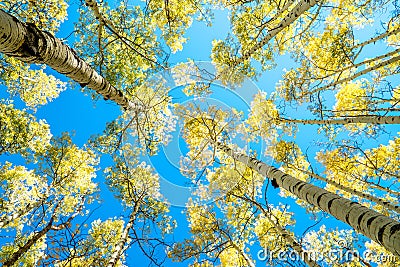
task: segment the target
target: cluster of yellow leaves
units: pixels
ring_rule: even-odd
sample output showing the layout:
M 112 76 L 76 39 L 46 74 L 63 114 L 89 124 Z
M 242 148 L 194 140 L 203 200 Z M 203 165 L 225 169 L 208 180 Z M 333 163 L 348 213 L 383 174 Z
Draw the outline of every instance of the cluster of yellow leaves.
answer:
M 40 154 L 35 157 L 39 164 L 40 173 L 43 177 L 48 179 L 51 192 L 61 203 L 58 210 L 60 214 L 66 216 L 74 212 L 82 203 L 82 199 L 92 194 L 97 191 L 97 184 L 93 182 L 96 175 L 95 171 L 99 161 L 93 152 L 88 148 L 82 149 L 73 144 L 69 136 L 65 134 L 60 138 L 55 140 L 51 146 L 47 147 L 46 151 Z
M 308 181 L 308 175 L 303 172 L 308 170 L 310 165 L 300 149 L 295 143 L 282 140 L 280 140 L 273 146 L 267 150 L 267 155 L 271 156 L 273 159 L 279 163 L 282 163 L 281 169 L 286 173 L 295 177 L 300 180 L 304 181 Z
M 245 123 L 248 125 L 248 130 L 255 135 L 259 135 L 265 140 L 268 145 L 275 143 L 278 136 L 278 130 L 282 128 L 279 125 L 279 112 L 272 100 L 266 98 L 266 92 L 260 92 L 255 95 L 251 104 L 251 111 Z
M 233 38 L 230 36 L 228 36 L 225 41 L 219 40 L 212 40 L 212 51 L 211 58 L 216 67 L 216 72 L 219 79 L 223 84 L 232 84 L 237 85 L 244 81 L 244 77 L 256 77 L 256 69 L 252 67 L 249 60 L 245 60 L 238 66 L 232 66 L 234 61 L 237 57 L 237 49 L 234 42 Z
M 16 230 L 15 234 L 10 235 L 11 242 L 2 246 L 1 251 L 3 260 L 8 258 L 21 247 L 27 245 L 27 250 L 17 262 L 24 262 L 28 260 L 32 263 L 22 265 L 31 266 L 36 265 L 37 261 L 44 258 L 42 251 L 47 247 L 44 236 L 32 245 L 28 244 L 29 238 L 40 233 L 36 230 L 41 228 L 47 232 L 62 229 L 65 225 L 60 228 L 42 228 L 49 225 L 64 224 L 67 218 L 73 218 L 83 211 L 83 205 L 93 200 L 93 194 L 97 189 L 97 184 L 93 182 L 98 161 L 93 152 L 88 149 L 81 149 L 72 144 L 70 137 L 64 134 L 60 139 L 53 139 L 51 143 L 46 145 L 43 151 L 37 152 L 31 157 L 31 162 L 38 165 L 34 171 L 21 166 L 13 166 L 9 163 L 5 163 L 0 170 L 1 192 L 5 193 L 0 200 L 1 204 L 0 224 L 7 228 L 11 227 Z M 40 218 L 39 222 L 35 218 Z
M 124 227 L 124 221 L 119 219 L 109 219 L 103 222 L 99 219 L 92 222 L 91 227 L 89 231 L 90 238 L 93 243 L 94 247 L 98 249 L 97 257 L 106 257 L 106 255 L 111 256 L 112 251 L 119 241 Z
M 106 179 L 107 183 L 115 194 L 131 212 L 135 213 L 135 220 L 139 224 L 144 221 L 149 220 L 160 229 L 162 235 L 170 233 L 176 226 L 176 221 L 172 217 L 168 215 L 169 207 L 167 200 L 162 195 L 160 191 L 160 177 L 146 162 L 139 162 L 139 149 L 133 147 L 132 144 L 125 144 L 122 149 L 123 153 L 123 157 L 118 157 L 114 158 L 115 162 L 114 166 L 105 169 Z
M 335 111 L 335 115 L 341 117 L 348 117 L 364 115 L 369 114 L 368 110 L 370 110 L 374 107 L 372 101 L 370 101 L 368 96 L 371 92 L 371 88 L 369 83 L 366 79 L 363 79 L 347 83 L 341 86 L 339 90 L 335 95 L 336 99 L 336 103 L 332 110 Z M 367 127 L 372 127 L 365 124 L 345 124 L 344 127 L 352 132 L 357 132 L 361 129 Z
M 242 253 L 241 253 L 236 249 L 231 247 L 226 249 L 225 249 L 220 253 L 219 258 L 221 263 L 220 267 L 230 267 L 243 266 L 247 266 L 248 264 Z
M 193 60 L 188 60 L 190 61 L 184 63 L 180 63 L 176 65 L 171 69 L 171 73 L 175 84 L 174 85 L 175 87 L 184 86 L 183 92 L 188 96 L 201 96 L 206 95 L 211 93 L 210 87 L 210 83 L 203 81 L 210 79 L 210 75 L 204 74 L 204 70 L 201 65 L 202 64 L 197 65 Z
M 222 218 L 217 217 L 216 213 L 211 207 L 197 204 L 190 200 L 187 207 L 187 213 L 190 230 L 192 234 L 190 245 L 191 251 L 194 255 L 206 249 L 209 250 L 206 256 L 218 258 L 222 266 L 230 267 L 237 266 L 246 266 L 248 260 L 252 260 L 245 254 L 245 244 L 250 237 L 251 228 L 251 210 L 246 203 L 239 202 L 241 204 L 224 211 L 229 213 L 226 223 Z M 189 246 L 181 248 L 182 250 L 189 249 Z M 233 231 L 237 227 L 239 231 Z M 180 252 L 174 251 L 175 255 Z M 203 266 L 200 264 L 192 266 Z M 179 249 L 177 246 L 175 249 Z
M 347 0 L 333 0 L 329 2 L 332 6 L 331 12 L 326 19 L 326 24 L 333 27 L 336 27 L 341 24 L 344 25 L 350 25 L 354 27 L 362 28 L 368 24 L 372 24 L 374 11 L 380 7 L 374 1 L 368 0 L 359 0 L 355 1 Z
M 335 111 L 337 111 L 337 115 L 345 117 L 348 116 L 354 116 L 366 114 L 368 109 L 371 109 L 371 103 L 368 99 L 367 93 L 371 90 L 368 86 L 368 81 L 363 79 L 364 80 L 360 80 L 348 83 L 340 87 L 339 91 L 335 95 L 336 99 L 336 103 L 333 109 Z
M 37 266 L 39 261 L 45 256 L 45 251 L 47 246 L 46 243 L 46 235 L 35 242 L 30 248 L 30 249 L 23 254 L 21 256 L 15 263 L 13 266 Z M 22 246 L 32 237 L 33 233 L 26 235 L 20 231 L 17 231 L 16 236 L 15 243 L 7 244 L 0 248 L 0 264 L 4 261 L 11 255 L 19 250 L 20 246 Z
M 33 23 L 39 28 L 53 33 L 56 32 L 60 25 L 67 17 L 67 10 L 68 4 L 63 0 L 22 0 L 17 2 L 10 0 L 3 0 L 0 4 L 0 8 L 7 10 L 17 16 L 18 18 L 30 23 Z
M 393 34 L 388 37 L 386 41 L 388 45 L 393 46 L 398 48 L 400 44 L 400 32 L 397 32 L 397 34 Z M 388 25 L 388 31 L 390 31 L 398 29 L 400 26 L 400 21 L 395 19 Z
M 217 219 L 215 213 L 205 206 L 197 205 L 193 202 L 189 202 L 187 206 L 187 213 L 190 230 L 192 234 L 199 234 L 200 238 L 196 238 L 195 243 L 198 243 L 200 246 L 201 239 L 208 240 L 212 240 L 215 238 L 214 234 L 214 230 L 216 230 L 217 223 Z
M 369 191 L 368 184 L 362 181 L 361 178 L 365 167 L 358 163 L 360 158 L 350 158 L 346 153 L 342 153 L 338 148 L 334 150 L 330 151 L 319 152 L 316 158 L 325 166 L 326 170 L 326 178 L 334 181 L 349 188 L 353 189 L 360 192 L 365 192 Z M 345 197 L 351 199 L 357 197 L 350 193 L 343 192 L 335 187 L 328 184 L 326 188 L 327 190 L 335 193 L 339 193 Z
M 7 162 L 0 168 L 0 178 L 2 195 L 0 199 L 1 207 L 1 214 L 0 221 L 7 220 L 16 213 L 22 215 L 9 222 L 11 223 L 6 226 L 9 227 L 18 227 L 24 223 L 26 218 L 23 215 L 29 212 L 32 207 L 32 205 L 46 198 L 48 189 L 47 183 L 33 172 L 28 170 L 22 166 L 12 166 L 12 163 Z
M 107 3 L 98 6 L 103 17 L 112 23 L 117 32 L 118 36 L 109 31 L 105 25 L 99 26 L 99 22 L 91 9 L 81 9 L 79 19 L 76 30 L 78 39 L 76 43 L 75 48 L 86 60 L 90 64 L 100 67 L 100 73 L 111 83 L 117 88 L 128 92 L 124 95 L 141 96 L 135 93 L 136 86 L 145 80 L 146 75 L 155 66 L 154 63 L 161 52 L 157 38 L 143 11 L 139 6 L 127 7 L 124 2 L 120 2 L 120 6 L 112 10 Z
M 173 53 L 174 53 L 183 49 L 183 45 L 187 39 L 183 36 L 187 28 L 189 28 L 193 21 L 193 17 L 198 11 L 197 5 L 201 3 L 195 3 L 200 1 L 187 2 L 178 0 L 168 0 L 170 1 L 159 0 L 149 1 L 147 6 L 150 19 L 151 17 L 150 23 L 156 25 L 162 32 L 162 36 Z
M 231 112 L 220 109 L 215 106 L 209 106 L 205 112 L 204 110 L 190 102 L 189 104 L 176 106 L 177 114 L 183 118 L 184 127 L 183 130 L 183 136 L 190 151 L 181 159 L 181 172 L 190 177 L 194 177 L 196 173 L 196 169 L 199 170 L 211 164 L 214 158 L 219 155 L 220 152 L 214 150 L 213 145 L 214 141 L 222 142 L 228 138 L 233 137 L 235 135 L 232 124 L 237 117 Z
M 366 261 L 376 263 L 378 267 L 396 267 L 400 265 L 400 260 L 399 258 L 394 256 L 391 252 L 388 251 L 379 244 L 373 241 L 370 241 L 365 243 L 367 250 L 365 254 L 366 256 Z
M 392 184 L 393 185 L 398 183 L 400 159 L 400 138 L 396 137 L 394 140 L 390 140 L 388 145 L 381 145 L 376 148 L 365 150 L 361 153 L 355 153 L 352 155 L 341 150 L 337 149 L 330 151 L 319 152 L 316 157 L 325 167 L 326 178 L 333 180 L 347 187 L 360 192 L 366 192 L 373 194 L 372 188 L 369 183 L 382 184 L 380 189 L 385 190 L 385 186 Z M 332 186 L 327 185 L 327 190 L 334 192 L 349 198 L 357 198 L 356 196 L 342 191 Z M 392 203 L 396 203 L 397 199 L 388 192 L 383 198 Z M 377 205 L 373 207 L 383 213 L 387 213 L 382 206 Z M 390 188 L 396 191 L 397 186 Z
M 280 10 L 280 3 L 272 2 L 259 2 L 246 5 L 235 5 L 231 7 L 232 13 L 230 18 L 232 25 L 232 33 L 237 37 L 241 47 L 242 54 L 257 44 L 257 40 L 261 40 L 265 35 L 269 31 L 277 27 L 284 16 L 288 14 L 290 9 Z M 272 52 L 268 49 L 260 49 L 253 56 L 254 59 L 261 62 L 264 69 L 268 67 L 267 62 L 272 59 Z M 280 39 L 293 34 L 295 26 L 286 28 L 276 36 L 276 39 Z M 292 8 L 294 7 L 294 2 L 288 5 Z
M 304 96 L 308 94 L 311 89 L 314 82 L 322 82 L 327 83 L 335 81 L 339 77 L 350 75 L 352 71 L 348 70 L 341 71 L 342 68 L 352 64 L 353 52 L 351 47 L 353 46 L 353 39 L 351 29 L 345 25 L 340 25 L 336 27 L 328 26 L 322 33 L 318 32 L 314 34 L 309 33 L 297 41 L 293 43 L 292 51 L 299 57 L 300 66 L 286 71 L 277 85 L 276 89 L 279 95 L 286 100 L 309 101 Z
M 223 164 L 219 167 L 216 167 L 212 170 L 207 173 L 206 177 L 209 183 L 204 193 L 206 195 L 201 195 L 204 199 L 206 196 L 211 197 L 216 195 L 213 194 L 226 194 L 233 193 L 241 195 L 248 194 L 253 196 L 257 196 L 261 194 L 261 191 L 265 178 L 244 164 L 239 162 L 235 162 L 232 158 L 227 158 L 222 160 Z M 226 216 L 230 217 L 229 214 Z
M 44 120 L 37 121 L 34 116 L 23 110 L 19 110 L 14 108 L 13 104 L 0 103 L 0 154 L 5 152 L 12 153 L 21 153 L 25 155 L 29 151 L 36 153 L 43 152 L 49 144 L 51 137 L 49 126 Z
M 154 199 L 161 200 L 159 178 L 158 174 L 155 174 L 151 167 L 144 162 L 137 164 L 137 162 L 126 162 L 118 161 L 114 167 L 105 169 L 107 175 L 106 177 L 110 185 L 113 189 L 118 191 L 118 194 L 127 206 L 135 206 L 137 202 L 141 202 L 145 197 Z
M 328 231 L 325 225 L 322 225 L 318 231 L 313 230 L 306 233 L 302 240 L 306 251 L 308 251 L 311 258 L 321 261 L 330 266 L 338 267 L 342 266 L 353 267 L 359 267 L 364 266 L 356 255 L 351 252 L 355 252 L 360 254 L 355 247 L 357 240 L 353 230 L 337 230 Z
M 143 112 L 138 113 L 130 111 L 124 113 L 123 118 L 129 127 L 126 138 L 127 138 L 131 141 L 137 138 L 139 144 L 151 154 L 156 153 L 160 144 L 168 144 L 172 137 L 171 134 L 174 130 L 176 126 L 177 117 L 173 114 L 167 87 L 165 87 L 165 80 L 161 77 L 155 77 L 149 80 L 135 88 L 135 96 L 132 100 L 137 102 L 148 108 Z
M 389 140 L 388 146 L 381 144 L 379 147 L 368 150 L 365 151 L 365 157 L 362 159 L 361 164 L 366 167 L 364 170 L 367 176 L 371 177 L 378 176 L 385 180 L 389 180 L 394 178 L 396 183 L 400 181 L 399 178 L 400 169 L 399 171 L 400 161 L 400 137 L 396 137 L 392 140 Z M 397 134 L 400 135 L 400 132 Z
M 76 256 L 71 259 L 60 261 L 55 264 L 56 267 L 67 266 L 106 266 L 110 259 L 114 249 L 120 240 L 124 225 L 124 221 L 120 219 L 110 219 L 103 221 L 97 219 L 91 223 L 91 228 L 88 232 L 88 236 L 81 242 L 77 248 L 70 248 L 72 255 L 83 255 L 81 256 Z M 118 261 L 117 261 L 115 266 L 120 267 L 127 267 L 123 263 L 125 257 L 123 253 Z
M 375 60 L 367 64 L 366 63 L 366 67 L 371 68 L 373 69 L 372 74 L 374 83 L 378 83 L 383 81 L 391 76 L 398 74 L 398 59 L 395 58 L 399 56 L 399 53 L 396 54 L 390 58 L 379 60 Z M 382 63 L 383 61 L 387 61 L 386 62 L 383 66 L 379 67 L 378 68 L 378 64 Z
M 278 207 L 271 207 L 268 215 L 262 214 L 257 218 L 256 224 L 254 230 L 257 236 L 261 246 L 266 250 L 273 251 L 279 251 L 280 247 L 282 251 L 287 248 L 287 242 L 276 229 L 275 224 L 280 226 L 285 229 L 287 226 L 291 226 L 295 224 L 295 220 L 292 218 L 293 214 L 287 211 L 285 207 L 282 206 Z M 269 215 L 270 219 L 265 217 Z M 270 223 L 271 219 L 274 223 Z M 290 231 L 289 233 L 293 235 Z
M 328 77 L 344 66 L 351 64 L 352 52 L 351 48 L 353 40 L 352 37 L 351 29 L 344 25 L 339 26 L 341 27 L 328 27 L 321 33 L 317 33 L 313 36 L 309 36 L 306 40 L 302 48 L 305 56 L 316 65 L 313 69 L 313 75 L 316 77 Z
M 224 41 L 220 40 L 213 41 L 212 58 L 213 62 L 221 66 L 218 72 L 221 75 L 225 73 L 232 72 L 231 68 L 235 61 L 254 47 L 267 35 L 273 30 L 277 28 L 281 28 L 281 30 L 268 45 L 267 49 L 259 49 L 250 56 L 260 62 L 263 70 L 271 68 L 273 57 L 273 52 L 278 51 L 281 53 L 289 47 L 290 42 L 287 36 L 293 36 L 312 19 L 305 16 L 289 25 L 285 25 L 285 18 L 297 4 L 291 1 L 273 2 L 239 2 L 221 1 L 231 10 L 230 19 L 232 26 L 232 33 Z M 234 73 L 241 73 L 249 77 L 256 77 L 256 70 L 252 65 L 248 59 L 241 62 L 238 66 L 234 66 Z M 231 66 L 226 69 L 222 66 Z
M 28 107 L 34 109 L 39 106 L 44 105 L 58 97 L 60 93 L 66 89 L 66 83 L 59 80 L 52 75 L 45 73 L 45 65 L 39 69 L 32 69 L 26 64 L 14 58 L 6 58 L 4 67 L 6 71 L 2 75 L 2 79 L 8 91 L 13 96 L 18 94 Z

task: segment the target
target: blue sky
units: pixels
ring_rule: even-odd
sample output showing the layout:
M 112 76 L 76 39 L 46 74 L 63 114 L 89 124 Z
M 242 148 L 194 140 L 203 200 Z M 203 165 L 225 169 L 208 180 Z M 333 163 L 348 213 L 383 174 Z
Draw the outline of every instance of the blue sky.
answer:
M 99 100 L 93 101 L 90 96 L 83 93 L 78 89 L 73 89 L 69 86 L 67 90 L 61 93 L 59 97 L 52 102 L 38 109 L 36 116 L 40 119 L 45 119 L 51 127 L 51 132 L 55 137 L 66 131 L 74 134 L 72 138 L 75 144 L 81 146 L 85 144 L 91 136 L 102 132 L 107 122 L 111 121 L 121 114 L 120 108 L 115 104 L 109 101 Z M 189 38 L 182 51 L 171 56 L 169 60 L 171 65 L 187 61 L 188 58 L 198 61 L 210 61 L 211 41 L 215 39 L 223 39 L 229 31 L 229 20 L 225 11 L 216 10 L 212 29 L 201 22 L 195 22 L 185 35 Z M 182 193 L 178 193 L 167 188 L 169 182 L 173 184 L 174 180 L 171 176 L 180 175 L 178 170 L 171 165 L 165 157 L 159 156 L 151 159 L 152 163 L 161 176 L 167 177 L 162 185 L 162 191 L 168 194 L 171 201 L 180 204 L 171 206 L 171 213 L 178 222 L 178 228 L 176 234 L 177 240 L 187 236 L 186 220 L 180 203 L 185 198 L 180 194 L 187 193 L 184 188 Z M 103 201 L 98 209 L 92 215 L 93 220 L 98 218 L 105 219 L 123 214 L 123 210 L 118 208 L 118 203 L 114 198 L 105 184 L 102 170 L 98 170 L 98 179 L 101 189 L 101 197 Z M 297 206 L 291 198 L 283 199 L 277 195 L 280 190 L 270 188 L 268 192 L 269 200 L 276 204 L 280 202 L 289 204 L 296 220 L 295 231 L 300 236 L 306 228 L 314 223 L 304 209 Z M 277 67 L 261 76 L 254 85 L 264 91 L 271 92 L 282 75 L 284 67 L 288 68 L 292 61 L 288 56 L 283 56 L 276 59 Z M 309 148 L 310 155 L 315 155 L 316 150 L 320 150 L 313 145 L 315 135 L 310 135 L 310 125 L 306 131 L 301 128 L 296 139 L 298 145 L 304 149 Z M 60 39 L 68 36 L 73 30 L 73 23 L 76 19 L 77 4 L 71 4 L 68 10 L 69 19 L 61 25 L 61 30 L 57 35 Z M 147 261 L 141 252 L 130 249 L 127 255 L 127 266 L 143 266 Z M 344 224 L 332 219 L 323 219 L 322 223 L 326 224 L 330 227 L 349 228 Z M 228 101 L 230 105 L 246 109 L 246 105 L 240 102 L 239 98 L 235 99 L 237 95 L 231 97 L 232 103 Z M 102 156 L 100 167 L 104 168 L 110 165 L 112 160 L 107 156 Z M 212 97 L 227 103 L 226 93 L 215 93 Z M 187 262 L 180 264 L 167 261 L 166 266 L 187 266 Z M 256 259 L 256 253 L 261 249 L 257 244 L 252 249 L 253 258 Z M 180 155 L 181 151 L 172 151 L 165 148 L 174 158 Z M 0 97 L 7 97 L 4 88 L 0 92 Z M 306 107 L 302 107 L 296 115 L 302 115 Z M 68 39 L 69 44 L 73 46 L 73 36 Z M 57 74 L 56 76 L 67 82 L 66 78 Z M 396 125 L 388 129 L 399 130 Z M 378 143 L 386 143 L 386 140 L 380 139 Z M 263 262 L 259 261 L 260 266 L 266 266 Z M 314 133 L 317 127 L 311 127 Z M 172 197 L 179 197 L 175 201 Z M 235 93 L 241 95 L 240 91 Z M 221 88 L 221 92 L 225 90 Z

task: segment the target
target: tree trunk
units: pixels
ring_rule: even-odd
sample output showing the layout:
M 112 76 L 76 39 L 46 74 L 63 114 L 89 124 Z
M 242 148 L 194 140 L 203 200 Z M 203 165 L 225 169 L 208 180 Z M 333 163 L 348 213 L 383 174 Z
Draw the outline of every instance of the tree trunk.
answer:
M 376 61 L 381 60 L 385 58 L 390 57 L 399 53 L 400 51 L 400 49 L 397 49 L 382 55 L 378 56 L 377 56 L 374 58 L 370 58 L 358 63 L 349 65 L 337 70 L 328 70 L 330 71 L 334 71 L 334 73 L 327 75 L 323 77 L 318 77 L 319 80 L 328 78 L 329 77 L 335 74 L 344 72 L 345 71 L 351 69 L 355 69 L 362 66 Z
M 239 195 L 233 194 L 232 195 L 247 202 L 249 202 L 257 208 L 264 214 L 268 221 L 272 224 L 279 234 L 279 235 L 283 237 L 289 246 L 295 251 L 296 251 L 297 255 L 300 256 L 309 267 L 320 267 L 320 265 L 312 259 L 312 257 L 307 251 L 303 250 L 302 246 L 296 241 L 294 237 L 292 237 L 288 231 L 278 223 L 275 223 L 271 217 L 271 214 L 266 210 L 264 208 L 261 204 L 254 200 Z
M 301 171 L 310 176 L 333 186 L 348 193 L 353 194 L 361 198 L 363 198 L 371 201 L 389 210 L 391 210 L 400 214 L 400 206 L 391 204 L 391 203 L 382 199 L 366 193 L 360 192 L 354 189 L 352 189 L 337 182 L 333 180 L 328 179 L 324 177 L 311 172 L 294 167 L 291 167 L 289 164 L 289 167 Z
M 302 98 L 308 95 L 323 91 L 331 87 L 335 87 L 336 86 L 353 80 L 372 71 L 374 71 L 384 66 L 395 63 L 395 62 L 400 61 L 400 55 L 398 55 L 391 58 L 381 62 L 371 67 L 365 69 L 356 73 L 355 74 L 348 77 L 331 83 L 316 89 L 312 90 L 309 92 L 305 92 L 299 97 Z
M 25 214 L 26 214 L 31 210 L 35 208 L 36 208 L 42 204 L 41 202 L 37 202 L 34 204 L 29 203 L 24 207 L 26 208 L 15 211 L 14 212 L 12 215 L 5 215 L 1 217 L 0 218 L 0 228 L 4 228 L 5 227 L 12 222 L 17 219 L 21 217 Z
M 367 208 L 359 204 L 306 182 L 304 182 L 285 173 L 256 159 L 240 153 L 236 153 L 229 147 L 220 143 L 216 143 L 218 149 L 223 151 L 234 159 L 243 163 L 270 179 L 274 180 L 278 186 L 288 191 L 303 200 L 313 205 L 330 214 L 339 220 L 349 225 L 369 238 L 380 244 L 395 255 L 400 257 L 400 223 L 373 210 Z
M 268 33 L 262 40 L 247 51 L 239 58 L 235 61 L 233 65 L 236 66 L 245 60 L 249 59 L 251 55 L 268 43 L 268 42 L 280 32 L 287 27 L 296 20 L 304 13 L 312 7 L 321 0 L 302 0 L 293 8 L 294 9 L 285 16 L 282 20 L 277 27 L 268 32 Z
M 63 74 L 77 82 L 83 87 L 85 86 L 96 91 L 106 99 L 109 99 L 115 102 L 126 110 L 129 109 L 138 111 L 142 109 L 141 105 L 136 103 L 131 102 L 124 96 L 123 92 L 117 89 L 100 75 L 82 59 L 78 57 L 75 51 L 48 32 L 40 31 L 35 25 L 23 23 L 16 18 L 0 9 L 0 52 L 10 56 L 15 57 L 24 62 L 29 63 L 34 63 L 45 64 L 60 73 Z
M 389 36 L 394 35 L 400 32 L 400 27 L 398 27 L 398 28 L 391 31 L 388 31 L 384 33 L 370 39 L 366 41 L 353 46 L 352 49 L 358 48 L 359 47 L 363 47 L 369 44 L 374 43 L 379 40 Z
M 125 248 L 128 241 L 129 233 L 134 224 L 139 207 L 140 203 L 136 203 L 135 207 L 131 214 L 130 215 L 129 220 L 127 224 L 124 228 L 120 238 L 120 240 L 117 245 L 116 245 L 109 261 L 107 265 L 107 267 L 115 267 L 122 254 Z
M 15 252 L 12 254 L 10 258 L 6 260 L 3 264 L 3 267 L 10 267 L 14 265 L 22 255 L 28 251 L 38 240 L 51 230 L 53 225 L 54 219 L 54 217 L 52 217 L 49 222 L 43 229 L 36 233 L 29 239 L 27 243 L 26 243 Z
M 366 115 L 360 115 L 360 116 L 344 118 L 345 119 L 328 119 L 324 120 L 302 119 L 295 119 L 279 118 L 278 120 L 282 122 L 291 123 L 308 124 L 312 124 L 323 125 L 321 124 L 330 125 L 341 125 L 358 123 L 381 124 L 400 124 L 400 116 L 382 116 L 374 115 L 376 116 Z

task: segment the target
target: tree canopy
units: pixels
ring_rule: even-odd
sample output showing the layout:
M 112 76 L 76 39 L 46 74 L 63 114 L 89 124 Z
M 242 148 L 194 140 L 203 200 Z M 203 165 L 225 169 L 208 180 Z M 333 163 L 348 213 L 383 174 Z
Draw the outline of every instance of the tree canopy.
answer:
M 4 266 L 233 266 L 400 266 L 400 11 L 397 1 L 345 0 L 300 0 L 296 1 L 220 0 L 73 1 L 57 0 L 20 1 L 1 0 L 0 7 L 0 263 Z M 101 130 L 79 122 L 72 111 L 79 108 L 82 98 L 90 121 L 101 121 Z M 59 130 L 67 118 L 76 119 L 76 126 L 66 132 Z M 76 92 L 75 99 L 65 97 L 70 92 Z M 90 132 L 90 137 L 82 137 L 82 131 Z

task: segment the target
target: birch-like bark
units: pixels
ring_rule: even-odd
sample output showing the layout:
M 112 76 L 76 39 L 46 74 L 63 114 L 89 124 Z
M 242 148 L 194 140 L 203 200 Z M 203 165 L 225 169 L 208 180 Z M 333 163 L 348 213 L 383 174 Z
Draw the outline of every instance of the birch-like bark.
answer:
M 250 203 L 255 206 L 264 214 L 267 219 L 274 227 L 277 231 L 279 235 L 283 237 L 288 245 L 295 251 L 296 251 L 297 255 L 301 256 L 305 263 L 310 267 L 320 267 L 320 265 L 312 259 L 312 257 L 307 251 L 303 250 L 303 249 L 300 244 L 296 241 L 294 237 L 291 236 L 287 230 L 278 223 L 275 223 L 271 217 L 271 214 L 266 210 L 264 208 L 261 204 L 254 200 L 239 195 L 233 194 L 232 195 L 245 201 Z
M 293 166 L 291 166 L 297 170 L 301 171 L 310 176 L 321 181 L 322 181 L 335 187 L 346 192 L 371 201 L 376 203 L 389 210 L 396 211 L 394 212 L 400 213 L 400 206 L 391 204 L 390 202 L 374 196 L 366 193 L 360 192 L 354 189 L 352 189 L 339 183 L 335 181 L 324 177 L 309 171 L 300 169 Z M 290 164 L 289 167 L 291 167 Z
M 17 58 L 23 62 L 45 64 L 60 73 L 79 83 L 82 87 L 86 86 L 94 90 L 105 98 L 112 100 L 126 110 L 128 109 L 137 111 L 141 111 L 143 108 L 140 104 L 131 102 L 124 96 L 123 92 L 111 85 L 105 78 L 100 75 L 88 64 L 75 53 L 75 51 L 48 32 L 42 31 L 32 24 L 23 23 L 13 16 L 0 9 L 0 52 L 13 57 Z
M 5 227 L 12 222 L 17 219 L 28 213 L 31 210 L 38 207 L 42 204 L 41 202 L 37 202 L 33 205 L 29 203 L 28 203 L 24 209 L 21 209 L 14 212 L 13 213 L 12 215 L 5 215 L 1 217 L 0 218 L 0 228 L 4 228 Z
M 10 267 L 14 265 L 22 255 L 28 251 L 35 243 L 47 233 L 51 230 L 54 221 L 54 217 L 51 217 L 51 218 L 48 224 L 41 230 L 33 235 L 23 246 L 19 247 L 19 249 L 11 255 L 12 256 L 3 263 L 3 267 Z
M 374 43 L 379 40 L 387 37 L 391 35 L 394 35 L 400 32 L 400 27 L 397 28 L 391 31 L 388 31 L 384 33 L 372 38 L 368 40 L 353 46 L 352 49 L 358 48 L 359 47 L 363 47 L 369 44 Z
M 116 266 L 117 262 L 120 260 L 121 256 L 127 245 L 129 234 L 129 232 L 132 228 L 134 224 L 139 207 L 139 203 L 137 203 L 134 209 L 130 215 L 129 220 L 125 227 L 124 228 L 119 241 L 117 245 L 115 247 L 113 252 L 107 265 L 107 267 L 112 267 Z
M 306 182 L 300 180 L 258 160 L 241 153 L 237 153 L 227 146 L 220 143 L 216 143 L 217 148 L 223 151 L 234 159 L 243 163 L 270 179 L 275 180 L 278 186 L 288 191 L 303 200 L 313 205 L 330 214 L 339 220 L 349 225 L 357 231 L 374 241 L 378 243 L 397 256 L 400 256 L 400 223 L 373 210 L 335 194 Z
M 53 230 L 58 231 L 63 229 L 68 225 L 69 225 L 74 218 L 81 212 L 83 207 L 83 203 L 79 206 L 73 214 L 69 217 L 67 221 L 58 225 L 54 225 L 55 215 L 61 203 L 57 203 L 57 204 L 49 221 L 43 229 L 33 234 L 33 235 L 24 245 L 19 247 L 19 249 L 12 254 L 10 258 L 6 260 L 3 264 L 3 267 L 9 267 L 14 266 L 14 265 L 22 256 L 24 254 L 41 238 L 47 234 L 50 230 Z
M 365 115 L 361 115 L 356 117 L 350 117 L 342 119 L 328 119 L 324 120 L 302 119 L 295 119 L 279 118 L 278 120 L 285 123 L 293 123 L 306 124 L 323 125 L 321 124 L 328 125 L 341 125 L 358 123 L 379 124 L 400 124 L 400 116 L 382 116 L 374 115 L 376 116 Z
M 335 74 L 344 72 L 345 71 L 350 69 L 354 69 L 367 64 L 380 60 L 385 58 L 390 57 L 399 53 L 400 52 L 400 48 L 395 50 L 394 50 L 385 54 L 378 56 L 374 58 L 367 59 L 361 62 L 355 64 L 349 65 L 340 69 L 336 70 L 329 70 L 335 72 L 331 74 L 323 77 L 318 77 L 319 80 L 327 78 Z
M 284 6 L 280 9 L 278 11 L 273 17 L 263 24 L 262 25 L 260 29 L 259 28 L 259 33 L 267 27 L 269 23 L 278 19 L 284 12 L 288 10 L 288 8 L 295 2 L 292 0 L 288 1 L 287 1 Z
M 143 50 L 139 45 L 134 43 L 134 42 L 126 40 L 126 37 L 125 37 L 121 34 L 110 20 L 104 17 L 99 8 L 96 1 L 94 0 L 85 0 L 86 5 L 90 8 L 91 8 L 96 18 L 100 23 L 102 25 L 104 25 L 114 34 L 128 47 L 134 51 L 138 54 L 143 58 L 155 64 L 160 66 L 160 62 L 159 64 L 156 60 L 150 58 L 136 48 L 134 46 L 136 46 Z M 131 45 L 132 42 L 135 45 Z
M 317 3 L 322 0 L 301 0 L 293 9 L 293 10 L 284 17 L 277 27 L 268 32 L 268 34 L 259 42 L 248 50 L 239 58 L 234 61 L 233 66 L 237 66 L 244 61 L 250 58 L 251 55 L 264 46 L 274 37 L 280 32 L 287 27 L 296 20 L 304 13 L 312 7 Z
M 331 87 L 335 87 L 336 86 L 353 80 L 372 71 L 376 70 L 382 67 L 387 65 L 392 64 L 400 60 L 400 55 L 396 56 L 381 62 L 369 68 L 367 68 L 354 74 L 346 78 L 342 79 L 339 80 L 326 85 L 319 88 L 317 88 L 309 92 L 305 92 L 300 96 L 302 97 L 326 90 L 327 89 Z

